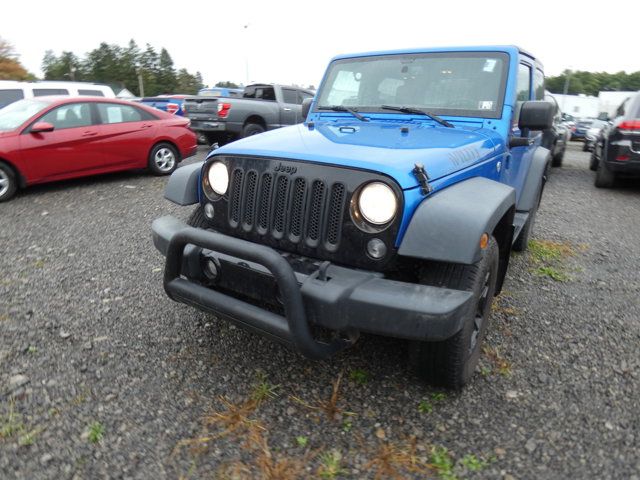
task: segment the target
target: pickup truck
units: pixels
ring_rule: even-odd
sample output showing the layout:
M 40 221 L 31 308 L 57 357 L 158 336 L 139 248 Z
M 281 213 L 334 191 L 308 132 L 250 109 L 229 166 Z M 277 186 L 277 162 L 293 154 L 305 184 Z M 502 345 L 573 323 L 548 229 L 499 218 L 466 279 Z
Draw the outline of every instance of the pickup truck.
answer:
M 233 140 L 250 136 L 287 125 L 292 125 L 304 121 L 301 112 L 302 104 L 305 99 L 313 97 L 314 92 L 295 87 L 267 84 L 256 84 L 245 87 L 241 98 L 230 97 L 226 98 L 207 96 L 198 96 L 187 98 L 184 103 L 185 114 L 191 121 L 191 127 L 196 133 L 204 135 L 211 144 L 216 143 L 221 145 Z
M 287 344 L 311 358 L 325 358 L 353 344 L 361 332 L 407 340 L 410 365 L 429 383 L 459 389 L 472 378 L 488 328 L 493 298 L 502 288 L 512 250 L 526 250 L 551 162 L 551 151 L 541 146 L 543 132 L 551 127 L 556 107 L 544 100 L 544 77 L 540 61 L 515 45 L 389 51 L 338 56 L 331 61 L 315 98 L 304 102 L 305 123 L 243 139 L 211 151 L 205 161 L 180 168 L 169 179 L 164 196 L 175 204 L 196 206 L 186 224 L 173 216 L 158 217 L 152 224 L 154 245 L 165 257 L 164 288 L 169 297 Z

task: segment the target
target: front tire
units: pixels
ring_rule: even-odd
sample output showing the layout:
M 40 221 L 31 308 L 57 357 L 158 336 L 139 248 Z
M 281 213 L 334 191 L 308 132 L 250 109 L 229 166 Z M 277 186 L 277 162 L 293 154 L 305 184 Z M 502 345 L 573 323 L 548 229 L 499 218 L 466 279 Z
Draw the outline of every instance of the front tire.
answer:
M 171 144 L 163 142 L 155 145 L 150 152 L 148 160 L 148 168 L 153 174 L 159 176 L 171 174 L 177 167 L 179 161 L 179 157 L 176 148 Z
M 415 341 L 411 343 L 409 352 L 411 364 L 417 374 L 433 385 L 454 389 L 460 389 L 470 380 L 479 360 L 482 342 L 485 338 L 489 322 L 489 318 L 497 280 L 499 260 L 499 249 L 495 239 L 491 236 L 488 245 L 482 252 L 481 260 L 472 265 L 466 265 L 435 262 L 425 265 L 421 272 L 421 283 L 473 292 L 472 306 L 464 315 L 462 329 L 451 338 L 438 342 L 429 342 Z
M 6 201 L 14 196 L 18 188 L 17 178 L 15 173 L 11 167 L 4 163 L 0 161 L 0 202 Z
M 566 147 L 566 145 L 564 145 L 561 151 L 555 154 L 552 159 L 551 166 L 554 167 L 560 167 L 562 166 L 563 158 L 565 153 Z

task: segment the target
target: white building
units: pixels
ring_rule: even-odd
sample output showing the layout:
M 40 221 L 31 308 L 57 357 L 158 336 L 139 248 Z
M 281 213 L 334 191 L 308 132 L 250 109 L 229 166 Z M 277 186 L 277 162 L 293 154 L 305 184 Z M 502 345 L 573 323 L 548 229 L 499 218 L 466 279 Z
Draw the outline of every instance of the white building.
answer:
M 629 91 L 600 91 L 598 97 L 600 101 L 599 109 L 601 113 L 605 111 L 609 118 L 614 118 L 617 108 L 628 98 L 637 92 Z

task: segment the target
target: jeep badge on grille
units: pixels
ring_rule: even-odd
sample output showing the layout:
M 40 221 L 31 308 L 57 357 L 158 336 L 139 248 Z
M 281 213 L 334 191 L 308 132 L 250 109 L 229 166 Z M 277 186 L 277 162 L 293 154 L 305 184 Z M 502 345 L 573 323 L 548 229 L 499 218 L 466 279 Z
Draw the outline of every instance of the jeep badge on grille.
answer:
M 274 169 L 275 172 L 282 172 L 291 175 L 297 172 L 297 167 L 294 166 L 284 165 L 280 162 Z

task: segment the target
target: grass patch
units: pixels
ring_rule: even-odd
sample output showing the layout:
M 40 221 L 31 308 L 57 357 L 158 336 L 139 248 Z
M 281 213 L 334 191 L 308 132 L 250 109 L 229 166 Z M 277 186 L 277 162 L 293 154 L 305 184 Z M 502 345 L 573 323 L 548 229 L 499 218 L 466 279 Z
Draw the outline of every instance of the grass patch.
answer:
M 431 466 L 443 480 L 455 480 L 458 478 L 454 472 L 455 464 L 450 453 L 448 451 L 446 447 L 438 446 L 432 446 L 429 462 Z
M 9 402 L 9 407 L 8 412 L 0 417 L 0 439 L 7 439 L 12 437 L 17 434 L 21 434 L 25 432 L 26 428 L 22 420 L 22 415 L 15 411 L 15 402 L 12 398 Z
M 430 399 L 424 399 L 419 402 L 418 407 L 418 411 L 423 414 L 428 414 L 432 412 L 434 407 L 434 404 L 442 402 L 446 399 L 446 394 L 442 392 L 436 392 L 431 394 Z
M 546 277 L 558 282 L 565 282 L 570 280 L 569 276 L 565 271 L 565 263 L 568 258 L 575 255 L 576 249 L 570 244 L 566 242 L 556 242 L 545 240 L 531 240 L 528 245 L 529 259 L 533 267 L 532 269 L 533 273 L 539 276 Z
M 570 276 L 555 267 L 549 266 L 538 267 L 534 272 L 540 276 L 545 276 L 550 278 L 558 282 L 565 282 L 570 280 Z
M 257 377 L 257 382 L 254 384 L 252 393 L 251 394 L 251 398 L 256 401 L 258 405 L 267 400 L 273 398 L 278 397 L 276 392 L 280 385 L 274 385 L 269 383 L 265 373 L 260 371 L 259 370 Z
M 482 459 L 473 454 L 467 454 L 461 459 L 460 463 L 469 471 L 474 472 L 478 472 L 482 470 L 488 466 L 490 462 L 487 460 Z
M 365 385 L 369 380 L 369 374 L 366 370 L 362 369 L 355 369 L 350 371 L 349 376 L 350 380 L 351 380 L 360 385 Z
M 87 434 L 87 438 L 91 443 L 96 444 L 100 442 L 103 438 L 105 431 L 105 427 L 99 422 L 94 422 L 88 426 Z
M 481 374 L 486 377 L 492 374 L 498 374 L 502 376 L 510 376 L 512 373 L 512 365 L 508 360 L 504 358 L 497 347 L 484 346 L 482 350 L 485 356 L 490 361 L 491 367 L 484 365 L 481 368 Z
M 342 456 L 339 451 L 335 450 L 328 452 L 326 452 L 320 456 L 320 465 L 317 471 L 318 477 L 325 479 L 334 479 L 341 475 L 345 475 L 348 473 L 342 466 Z
M 404 443 L 396 443 L 388 442 L 381 444 L 371 460 L 365 465 L 364 470 L 376 472 L 374 477 L 376 480 L 389 479 L 405 479 L 411 474 L 416 474 L 423 478 L 433 478 L 434 469 L 427 459 L 418 455 L 417 443 L 415 438 L 411 437 Z
M 301 447 L 306 447 L 308 444 L 308 437 L 304 436 L 297 436 L 296 439 L 296 444 Z

